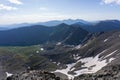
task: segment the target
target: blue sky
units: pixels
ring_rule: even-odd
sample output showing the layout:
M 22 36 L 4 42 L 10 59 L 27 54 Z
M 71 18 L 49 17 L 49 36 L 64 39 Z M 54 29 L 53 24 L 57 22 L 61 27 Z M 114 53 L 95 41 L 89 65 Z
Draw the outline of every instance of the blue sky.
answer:
M 90 21 L 98 20 L 113 19 L 120 19 L 120 0 L 0 0 L 0 24 L 5 24 L 22 23 L 28 22 L 31 23 L 38 22 L 42 22 L 51 20 L 55 20 L 72 19 L 82 19 Z

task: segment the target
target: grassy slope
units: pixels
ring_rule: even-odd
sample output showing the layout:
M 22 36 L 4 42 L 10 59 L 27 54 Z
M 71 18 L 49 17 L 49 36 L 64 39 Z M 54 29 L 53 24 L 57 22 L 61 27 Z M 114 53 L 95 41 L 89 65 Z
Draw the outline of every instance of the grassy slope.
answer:
M 57 69 L 57 66 L 51 62 L 46 58 L 40 55 L 41 52 L 40 49 L 41 46 L 39 45 L 33 45 L 35 46 L 29 46 L 21 47 L 17 46 L 15 47 L 0 47 L 0 57 L 1 61 L 6 68 L 7 69 L 9 70 L 12 69 L 16 70 L 21 69 L 24 67 L 30 66 L 35 69 L 39 69 L 54 70 L 56 67 Z M 39 54 L 35 52 L 38 51 L 39 51 Z

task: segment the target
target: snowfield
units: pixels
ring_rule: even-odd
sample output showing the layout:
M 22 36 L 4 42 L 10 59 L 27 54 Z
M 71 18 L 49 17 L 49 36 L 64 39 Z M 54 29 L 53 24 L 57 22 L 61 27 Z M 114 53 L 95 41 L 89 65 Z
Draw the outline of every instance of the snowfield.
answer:
M 76 63 L 68 64 L 67 63 L 67 68 L 65 69 L 57 70 L 54 72 L 59 72 L 64 74 L 68 76 L 69 79 L 73 79 L 74 77 L 82 74 L 85 74 L 90 73 L 88 74 L 93 73 L 94 73 L 101 69 L 102 68 L 115 59 L 115 58 L 112 57 L 112 58 L 107 59 L 105 58 L 111 55 L 117 51 L 117 50 L 114 51 L 108 55 L 104 57 L 99 58 L 100 54 L 104 53 L 104 52 L 108 50 L 105 50 L 103 51 L 94 57 L 90 57 L 79 59 Z M 75 71 L 74 70 L 77 68 L 73 67 L 78 63 L 80 62 L 85 64 L 81 66 L 83 67 L 83 69 L 77 70 Z M 74 74 L 75 73 L 77 73 L 75 75 L 69 74 L 67 73 L 70 71 L 74 71 Z
M 73 64 L 68 64 L 66 69 L 57 70 L 54 72 L 59 72 L 64 74 L 68 76 L 69 79 L 74 79 L 74 75 L 69 74 L 67 73 L 72 70 L 70 69 L 77 63 L 71 63 Z

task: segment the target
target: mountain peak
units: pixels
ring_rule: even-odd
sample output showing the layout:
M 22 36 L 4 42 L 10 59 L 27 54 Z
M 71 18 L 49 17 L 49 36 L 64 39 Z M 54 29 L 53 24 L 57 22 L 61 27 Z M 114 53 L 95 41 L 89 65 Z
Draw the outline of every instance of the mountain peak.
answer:
M 65 23 L 61 23 L 61 24 L 56 25 L 58 26 L 69 26 L 69 25 Z

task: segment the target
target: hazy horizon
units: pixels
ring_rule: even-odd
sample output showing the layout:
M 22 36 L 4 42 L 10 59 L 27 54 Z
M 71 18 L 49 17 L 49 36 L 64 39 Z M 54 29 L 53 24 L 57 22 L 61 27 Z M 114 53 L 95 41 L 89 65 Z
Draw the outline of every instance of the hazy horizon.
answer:
M 45 21 L 56 20 L 73 19 L 81 19 L 89 21 L 104 20 L 108 20 L 115 19 L 120 20 L 120 14 L 119 16 L 120 10 L 120 0 L 91 0 L 93 1 L 87 0 L 50 0 L 34 0 L 36 1 L 30 0 L 0 0 L 0 16 L 1 16 L 0 20 L 0 24 L 4 25 L 7 24 L 11 24 L 28 23 L 45 22 Z
M 27 24 L 34 25 L 42 23 L 45 23 L 53 21 L 59 21 L 72 20 L 81 20 L 92 23 L 101 21 L 112 20 L 116 20 L 120 21 L 119 19 L 107 19 L 95 20 L 90 20 L 78 19 L 73 19 L 70 18 L 66 19 L 60 19 L 62 20 L 58 19 L 54 20 L 55 19 L 51 20 L 42 21 L 34 22 L 22 22 L 14 23 L 4 24 L 0 24 L 0 28 L 1 26 L 6 27 L 10 25 L 14 25 Z

